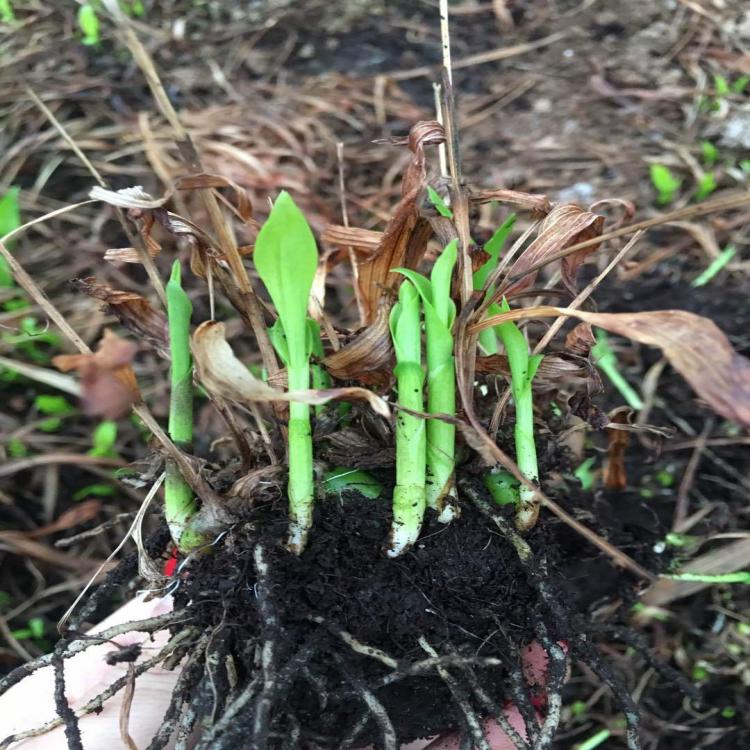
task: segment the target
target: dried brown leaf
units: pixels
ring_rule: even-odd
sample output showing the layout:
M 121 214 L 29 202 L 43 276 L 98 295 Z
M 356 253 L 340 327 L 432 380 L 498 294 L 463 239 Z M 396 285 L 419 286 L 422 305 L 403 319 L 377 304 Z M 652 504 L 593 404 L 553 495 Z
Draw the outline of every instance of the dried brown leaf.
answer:
M 580 386 L 588 382 L 589 373 L 586 367 L 580 364 L 555 355 L 545 355 L 535 375 L 533 383 L 534 388 L 540 390 L 565 386 Z M 511 375 L 507 357 L 503 355 L 492 355 L 490 356 L 478 356 L 476 362 L 476 373 L 500 374 L 507 378 Z
M 507 297 L 517 294 L 533 285 L 538 272 L 529 270 L 568 247 L 600 235 L 604 222 L 604 217 L 587 211 L 573 204 L 555 205 L 540 226 L 538 236 L 517 259 L 508 272 L 508 278 L 514 278 L 526 274 L 501 292 Z M 594 244 L 565 257 L 562 262 L 562 279 L 568 289 L 575 295 L 575 282 L 578 270 L 585 259 L 590 253 L 595 251 L 598 245 Z
M 162 312 L 154 308 L 149 301 L 137 293 L 119 290 L 113 288 L 105 284 L 99 284 L 94 276 L 83 279 L 77 279 L 73 281 L 74 286 L 83 293 L 106 303 L 109 308 L 117 317 L 121 324 L 156 348 L 161 355 L 166 358 L 170 358 L 169 349 L 168 326 L 166 317 Z
M 79 373 L 82 391 L 82 404 L 85 414 L 101 416 L 107 419 L 116 419 L 127 413 L 131 406 L 139 402 L 141 398 L 131 363 L 138 348 L 137 344 L 121 338 L 109 329 L 105 329 L 103 337 L 96 352 L 92 354 L 58 355 L 52 359 L 52 363 L 63 372 L 75 370 Z
M 362 388 L 352 387 L 319 390 L 311 389 L 287 392 L 277 390 L 255 377 L 235 355 L 225 336 L 225 324 L 214 321 L 206 321 L 199 326 L 193 335 L 193 353 L 198 376 L 208 391 L 239 403 L 295 401 L 311 404 L 325 404 L 332 400 L 365 400 L 379 414 L 387 416 L 391 413 L 385 401 L 370 391 Z
M 744 425 L 750 425 L 750 361 L 735 351 L 724 333 L 709 319 L 686 311 L 672 310 L 632 313 L 597 313 L 547 306 L 516 310 L 489 318 L 470 327 L 472 333 L 506 321 L 543 317 L 571 316 L 647 345 L 660 348 L 670 363 L 688 382 L 702 399 L 720 415 Z
M 17 532 L 23 534 L 29 538 L 39 538 L 63 531 L 92 520 L 97 516 L 101 509 L 102 505 L 100 501 L 91 499 L 76 505 L 63 512 L 57 519 L 50 523 L 27 532 Z
M 341 225 L 329 224 L 321 234 L 321 240 L 328 243 L 346 247 L 352 247 L 355 251 L 362 252 L 368 255 L 375 251 L 379 246 L 382 241 L 383 236 L 383 232 L 354 227 L 348 227 Z
M 608 453 L 604 471 L 604 482 L 607 489 L 618 491 L 624 490 L 627 485 L 627 476 L 625 464 L 626 451 L 630 441 L 630 433 L 626 430 L 607 428 L 608 444 Z M 630 407 L 625 407 L 616 410 L 611 416 L 611 422 L 615 424 L 629 425 Z
M 596 344 L 596 340 L 593 333 L 591 324 L 583 322 L 578 324 L 566 335 L 565 344 L 565 350 L 577 356 L 588 358 L 592 349 Z
M 511 205 L 517 210 L 531 212 L 535 218 L 539 219 L 544 217 L 550 212 L 552 205 L 548 197 L 542 194 L 533 194 L 500 188 L 492 190 L 480 190 L 472 191 L 470 195 L 470 202 L 480 204 L 496 201 Z
M 429 222 L 420 216 L 418 200 L 426 188 L 427 176 L 425 146 L 444 143 L 445 139 L 442 125 L 434 121 L 420 121 L 412 127 L 407 142 L 413 155 L 403 179 L 402 188 L 402 198 L 395 208 L 383 234 L 377 249 L 367 258 L 357 263 L 359 294 L 364 315 L 363 326 L 372 323 L 377 313 L 380 300 L 388 288 L 395 292 L 403 278 L 401 274 L 391 273 L 391 269 L 400 267 L 415 268 L 423 256 L 432 232 Z
M 227 178 L 216 174 L 201 173 L 181 177 L 176 180 L 175 184 L 176 190 L 197 190 L 211 188 L 215 189 L 228 188 L 233 191 L 234 200 L 233 205 L 239 218 L 249 226 L 257 227 L 258 223 L 253 217 L 253 209 L 252 202 L 246 190 L 238 184 Z
M 394 355 L 388 322 L 389 308 L 384 302 L 379 308 L 375 320 L 352 340 L 340 349 L 326 357 L 322 363 L 331 375 L 338 380 L 348 381 L 352 380 L 381 389 L 387 388 L 392 379 L 393 359 Z

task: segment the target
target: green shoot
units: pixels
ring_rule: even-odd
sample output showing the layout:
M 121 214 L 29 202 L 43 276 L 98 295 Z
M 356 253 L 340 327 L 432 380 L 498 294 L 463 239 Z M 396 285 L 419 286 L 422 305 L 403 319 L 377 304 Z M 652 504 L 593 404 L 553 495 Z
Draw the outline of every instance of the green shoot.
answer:
M 519 481 L 508 472 L 504 470 L 493 470 L 486 474 L 483 480 L 494 501 L 499 505 L 519 504 Z
M 473 280 L 474 290 L 482 289 L 489 275 L 498 266 L 502 249 L 516 221 L 516 214 L 510 214 L 485 245 L 484 249 L 490 256 L 486 262 L 474 273 Z M 496 354 L 498 350 L 497 334 L 494 329 L 487 329 L 479 333 L 479 342 L 483 350 L 488 354 Z M 491 316 L 500 313 L 500 307 L 495 302 L 487 312 Z
M 717 97 L 723 97 L 728 95 L 731 91 L 729 83 L 726 77 L 720 74 L 714 74 L 713 78 L 714 80 L 714 92 Z
M 603 729 L 601 730 L 575 746 L 575 750 L 594 750 L 599 747 L 610 738 L 612 732 L 608 729 Z
M 695 288 L 704 286 L 710 282 L 732 259 L 736 254 L 736 248 L 730 245 L 721 252 L 709 265 L 702 273 L 691 282 L 691 286 Z
M 456 407 L 456 391 L 452 328 L 456 314 L 455 304 L 451 298 L 451 280 L 457 257 L 457 240 L 447 246 L 434 264 L 429 280 L 417 272 L 406 269 L 396 269 L 410 280 L 421 298 L 425 321 L 428 399 L 427 410 L 429 414 L 444 414 L 455 417 Z M 440 520 L 444 522 L 450 521 L 456 514 L 454 478 L 455 468 L 455 425 L 439 419 L 430 419 L 427 423 L 427 471 L 426 504 L 438 512 Z
M 88 451 L 88 455 L 99 457 L 109 457 L 113 458 L 117 457 L 116 443 L 118 431 L 118 427 L 116 421 L 107 420 L 103 420 L 95 429 L 92 436 L 92 448 Z
M 275 347 L 287 367 L 289 391 L 304 390 L 310 387 L 310 358 L 312 345 L 307 315 L 307 307 L 318 260 L 316 243 L 309 225 L 289 194 L 283 190 L 276 201 L 257 238 L 253 257 L 257 271 L 267 290 L 278 313 L 278 324 L 283 335 L 284 345 Z M 289 407 L 288 444 L 289 479 L 288 486 L 290 525 L 288 547 L 298 555 L 304 549 L 312 520 L 314 497 L 313 456 L 309 404 L 292 402 Z
M 657 192 L 657 204 L 662 206 L 671 203 L 676 197 L 682 184 L 682 179 L 674 175 L 672 171 L 666 166 L 659 164 L 652 164 L 650 168 L 650 177 L 653 185 Z
M 90 3 L 85 3 L 79 7 L 78 14 L 78 22 L 80 30 L 83 34 L 82 43 L 87 46 L 92 46 L 100 43 L 100 22 L 95 9 Z
M 393 516 L 389 546 L 387 551 L 388 557 L 397 557 L 411 547 L 416 541 L 420 532 L 426 505 L 426 428 L 424 419 L 400 410 L 397 415 L 396 434 L 396 484 L 393 494 Z M 418 291 L 408 279 L 403 281 L 399 293 L 399 299 L 392 309 L 390 317 L 390 328 L 396 354 L 397 364 L 395 370 L 399 405 L 413 411 L 423 412 L 423 386 L 425 377 L 421 361 L 420 304 Z
M 694 195 L 696 200 L 701 201 L 705 199 L 713 193 L 717 188 L 717 184 L 716 179 L 713 173 L 707 172 L 702 175 L 699 180 Z
M 16 22 L 16 19 L 10 0 L 0 0 L 0 22 L 7 24 L 11 24 Z M 4 233 L 0 233 L 1 237 Z
M 592 348 L 592 353 L 600 370 L 604 373 L 626 402 L 633 410 L 640 411 L 644 406 L 643 400 L 619 371 L 617 358 L 609 343 L 608 337 L 600 328 L 596 333 L 597 344 Z
M 35 398 L 34 403 L 39 412 L 46 415 L 57 416 L 68 416 L 74 411 L 74 407 L 70 403 L 65 397 L 57 395 L 39 395 Z
M 593 489 L 596 477 L 596 473 L 593 467 L 596 461 L 596 457 L 589 457 L 582 462 L 574 471 L 574 476 L 581 482 L 581 488 L 585 491 L 589 491 Z
M 705 140 L 700 143 L 704 166 L 710 168 L 717 162 L 719 155 L 719 150 L 711 141 Z
M 192 360 L 190 350 L 190 321 L 192 313 L 192 305 L 181 284 L 180 261 L 174 261 L 171 276 L 166 288 L 171 361 L 171 387 L 168 432 L 178 448 L 189 449 L 193 438 L 193 391 Z M 166 468 L 165 493 L 165 517 L 173 540 L 181 551 L 189 551 L 203 544 L 201 536 L 189 528 L 189 521 L 198 508 L 192 490 L 173 461 L 168 461 Z
M 311 339 L 311 351 L 318 362 L 322 360 L 325 355 L 320 332 L 320 325 L 314 320 L 308 317 L 308 334 Z M 312 387 L 319 390 L 326 389 L 331 387 L 331 377 L 322 365 L 315 363 L 311 365 L 311 371 Z M 316 416 L 322 415 L 326 409 L 326 405 L 315 405 L 314 412 Z
M 440 195 L 430 186 L 427 187 L 428 198 L 441 216 L 448 218 L 453 218 L 453 212 Z
M 20 210 L 18 198 L 21 189 L 15 186 L 10 188 L 0 200 L 0 237 L 3 237 L 21 226 Z M 0 257 L 0 288 L 14 288 L 14 279 L 7 261 L 2 257 Z
M 73 500 L 77 502 L 90 497 L 109 497 L 115 495 L 117 490 L 111 485 L 99 483 L 101 484 L 95 484 L 84 487 L 74 493 Z
M 383 487 L 374 477 L 365 471 L 343 467 L 337 467 L 326 473 L 324 481 L 326 494 L 339 494 L 345 490 L 350 489 L 356 491 L 363 496 L 369 499 L 378 499 L 382 493 Z
M 523 334 L 513 321 L 509 321 L 495 327 L 505 349 L 511 372 L 511 389 L 516 411 L 514 432 L 517 464 L 523 476 L 534 484 L 538 483 L 539 477 L 534 432 L 534 421 L 532 381 L 542 359 L 542 355 L 530 355 L 527 342 Z M 516 524 L 519 530 L 528 531 L 535 525 L 539 510 L 539 501 L 535 496 L 534 490 L 523 485 L 519 489 L 519 504 L 516 515 Z M 505 299 L 500 306 L 501 312 L 508 312 L 510 308 Z

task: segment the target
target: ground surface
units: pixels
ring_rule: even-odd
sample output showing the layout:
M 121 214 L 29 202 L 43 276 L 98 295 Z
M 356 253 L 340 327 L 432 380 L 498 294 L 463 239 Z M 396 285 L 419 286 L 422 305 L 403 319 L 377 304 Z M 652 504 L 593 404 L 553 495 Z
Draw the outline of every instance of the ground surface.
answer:
M 750 128 L 750 88 L 724 94 L 719 75 L 731 86 L 750 72 L 750 15 L 741 2 L 600 2 L 458 3 L 453 20 L 453 51 L 461 116 L 464 173 L 474 185 L 512 187 L 586 205 L 607 198 L 632 200 L 640 218 L 690 203 L 706 172 L 714 174 L 718 191 L 746 184 Z M 417 69 L 440 61 L 437 10 L 429 3 L 236 4 L 171 2 L 149 7 L 138 27 L 210 170 L 230 177 L 249 190 L 257 207 L 280 186 L 295 191 L 316 229 L 340 219 L 335 141 L 343 141 L 351 223 L 379 229 L 397 197 L 404 155 L 374 139 L 404 134 L 417 118 L 431 116 L 432 74 Z M 0 613 L 2 670 L 50 647 L 56 620 L 125 531 L 144 491 L 112 480 L 112 468 L 146 454 L 138 427 L 121 421 L 115 447 L 92 459 L 92 424 L 71 405 L 46 414 L 37 396 L 60 392 L 3 371 L 0 445 L 8 458 L 0 467 Z M 3 40 L 1 193 L 18 184 L 24 220 L 84 199 L 93 181 L 23 90 L 28 84 L 43 99 L 115 188 L 139 183 L 156 195 L 180 168 L 174 148 L 137 70 L 105 22 L 101 46 L 84 48 L 77 35 L 74 6 L 14 2 L 20 26 Z M 635 435 L 626 455 L 627 490 L 590 496 L 590 513 L 654 533 L 656 516 L 670 529 L 678 497 L 687 502 L 689 523 L 679 529 L 695 538 L 678 554 L 697 554 L 748 539 L 747 433 L 711 415 L 669 366 L 656 376 L 657 352 L 619 341 L 617 349 L 631 383 L 655 382 L 648 423 L 675 431 L 668 441 Z M 673 602 L 640 624 L 656 652 L 703 686 L 707 705 L 698 712 L 620 643 L 605 648 L 643 708 L 645 747 L 745 748 L 750 741 L 746 697 L 750 657 L 747 591 L 737 586 L 710 588 Z M 737 210 L 651 231 L 595 295 L 600 310 L 616 311 L 681 307 L 710 317 L 725 330 L 738 352 L 750 353 L 747 236 L 750 215 Z M 103 249 L 127 244 L 107 208 L 93 204 L 48 222 L 15 246 L 18 256 L 86 341 L 96 341 L 108 319 L 94 302 L 71 291 L 69 279 L 93 274 L 117 287 L 144 291 L 144 276 L 132 266 L 102 264 Z M 620 748 L 617 711 L 588 669 L 573 669 L 558 747 L 568 748 L 606 727 L 615 732 L 604 747 Z M 17 309 L 24 295 L 13 288 L 0 290 L 0 355 L 42 366 L 66 344 L 44 335 L 21 341 L 17 331 L 30 316 L 44 332 L 45 316 L 33 304 Z M 165 364 L 146 351 L 137 365 L 147 399 L 158 416 L 166 415 Z M 225 445 L 211 446 L 223 429 L 206 403 L 199 413 L 199 454 L 218 464 L 229 456 Z M 659 208 L 648 174 L 653 163 L 668 165 L 683 181 L 670 206 Z M 739 250 L 733 261 L 706 288 L 694 289 L 689 284 L 728 243 Z M 582 453 L 601 468 L 607 436 L 591 432 Z M 479 63 L 470 56 L 525 44 L 535 45 L 499 61 Z M 60 548 L 56 541 L 104 523 L 104 532 Z M 334 285 L 328 294 L 346 324 L 346 293 Z M 478 216 L 479 229 L 489 233 L 501 218 L 497 210 Z M 194 289 L 196 319 L 208 317 L 205 290 Z M 583 564 L 569 578 L 588 587 L 592 571 Z M 622 404 L 619 395 L 610 391 L 597 402 L 605 410 Z M 166 272 L 173 248 L 157 261 Z M 575 488 L 567 466 L 559 479 Z M 704 141 L 718 149 L 711 163 Z M 708 445 L 693 449 L 700 434 Z

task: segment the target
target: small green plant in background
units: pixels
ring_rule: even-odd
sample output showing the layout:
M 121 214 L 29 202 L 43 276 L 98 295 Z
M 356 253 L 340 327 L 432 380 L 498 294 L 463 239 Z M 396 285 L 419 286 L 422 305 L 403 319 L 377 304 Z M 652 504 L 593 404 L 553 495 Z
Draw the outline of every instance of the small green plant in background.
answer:
M 19 200 L 20 188 L 13 185 L 0 200 L 0 239 L 21 226 L 21 221 Z M 0 288 L 8 289 L 15 286 L 13 275 L 5 258 L 0 257 Z M 12 242 L 8 244 L 12 247 Z
M 440 215 L 446 218 L 453 218 L 453 212 L 436 190 L 432 186 L 427 187 L 428 198 Z
M 97 425 L 92 435 L 92 447 L 88 452 L 88 454 L 95 457 L 112 458 L 117 458 L 118 454 L 116 448 L 116 444 L 118 432 L 118 427 L 116 421 L 104 420 Z
M 169 335 L 171 359 L 171 383 L 168 431 L 177 448 L 190 449 L 193 438 L 193 369 L 190 348 L 190 321 L 192 314 L 192 305 L 181 284 L 180 261 L 176 260 L 173 265 L 171 275 L 166 287 Z M 166 466 L 165 493 L 165 517 L 173 540 L 182 551 L 189 551 L 204 544 L 203 538 L 188 526 L 198 507 L 192 491 L 174 461 L 168 460 Z
M 78 10 L 78 24 L 83 36 L 81 40 L 82 44 L 89 46 L 97 45 L 100 41 L 100 21 L 93 3 L 83 3 Z
M 0 22 L 7 24 L 12 24 L 16 22 L 16 19 L 10 0 L 0 0 Z M 0 236 L 5 233 L 0 232 Z
M 582 462 L 574 471 L 574 476 L 581 482 L 581 488 L 585 491 L 591 491 L 594 486 L 596 478 L 596 472 L 593 468 L 596 462 L 596 457 L 589 457 Z
M 703 163 L 706 167 L 710 168 L 714 166 L 718 160 L 719 156 L 719 149 L 710 141 L 705 140 L 700 143 Z
M 631 408 L 637 411 L 643 410 L 644 404 L 642 398 L 627 381 L 619 370 L 619 364 L 616 356 L 609 343 L 609 339 L 603 330 L 597 328 L 596 335 L 597 344 L 592 348 L 592 354 L 598 367 L 606 376 Z
M 34 404 L 39 413 L 50 417 L 50 419 L 44 420 L 39 424 L 39 429 L 45 432 L 53 432 L 59 429 L 62 424 L 62 418 L 71 415 L 75 410 L 65 397 L 57 395 L 39 395 L 34 399 Z
M 289 391 L 310 389 L 310 358 L 313 346 L 307 314 L 307 309 L 318 260 L 317 248 L 313 234 L 304 216 L 286 191 L 282 190 L 258 235 L 253 256 L 256 269 L 269 294 L 278 314 L 278 321 L 272 340 L 279 355 L 287 368 Z M 290 523 L 288 547 L 298 554 L 304 549 L 312 522 L 314 498 L 313 453 L 309 404 L 292 401 L 289 406 L 288 443 L 289 480 L 288 485 Z
M 419 536 L 426 506 L 426 421 L 421 417 L 399 410 L 396 417 L 396 482 L 392 498 L 393 516 L 390 538 L 387 553 L 389 557 L 397 557 L 411 547 Z M 396 355 L 395 375 L 399 406 L 415 412 L 423 412 L 423 387 L 425 376 L 421 359 L 420 297 L 415 287 L 408 279 L 402 282 L 399 292 L 399 297 L 390 314 L 390 329 Z
M 429 414 L 444 414 L 454 418 L 456 411 L 456 387 L 453 337 L 452 330 L 457 310 L 451 296 L 452 275 L 457 259 L 457 240 L 448 244 L 434 264 L 429 280 L 415 271 L 407 269 L 395 269 L 407 277 L 420 296 L 424 314 L 426 342 L 427 386 L 427 410 Z M 455 467 L 455 425 L 440 419 L 429 419 L 427 423 L 427 458 L 426 503 L 440 514 L 439 519 L 444 522 L 450 521 L 456 514 L 456 497 L 454 481 Z
M 714 174 L 710 172 L 705 172 L 699 179 L 694 194 L 695 199 L 699 201 L 703 200 L 710 196 L 717 188 L 717 182 Z
M 701 287 L 707 284 L 733 259 L 736 254 L 736 248 L 730 245 L 721 252 L 709 265 L 702 273 L 691 282 L 691 286 L 695 288 Z
M 651 164 L 649 174 L 653 186 L 657 192 L 657 204 L 662 206 L 672 203 L 676 198 L 682 184 L 682 178 L 677 177 L 669 168 L 664 165 L 658 164 Z

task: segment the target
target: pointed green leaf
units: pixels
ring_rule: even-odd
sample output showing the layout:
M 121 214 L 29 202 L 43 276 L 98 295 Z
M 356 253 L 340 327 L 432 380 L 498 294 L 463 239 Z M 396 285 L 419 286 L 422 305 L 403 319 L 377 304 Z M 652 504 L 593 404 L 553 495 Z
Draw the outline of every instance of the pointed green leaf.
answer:
M 313 234 L 304 216 L 286 191 L 282 191 L 275 203 L 270 215 L 264 224 L 257 238 L 253 257 L 257 271 L 267 290 L 279 315 L 287 343 L 290 367 L 299 368 L 307 359 L 307 307 L 318 260 L 317 248 Z
M 478 290 L 482 288 L 488 276 L 498 265 L 500 258 L 500 253 L 515 223 L 517 218 L 515 214 L 510 214 L 500 227 L 498 228 L 490 239 L 484 246 L 484 250 L 491 256 L 474 274 L 474 289 Z
M 448 218 L 453 218 L 453 212 L 440 195 L 430 186 L 427 187 L 428 198 L 441 216 Z

